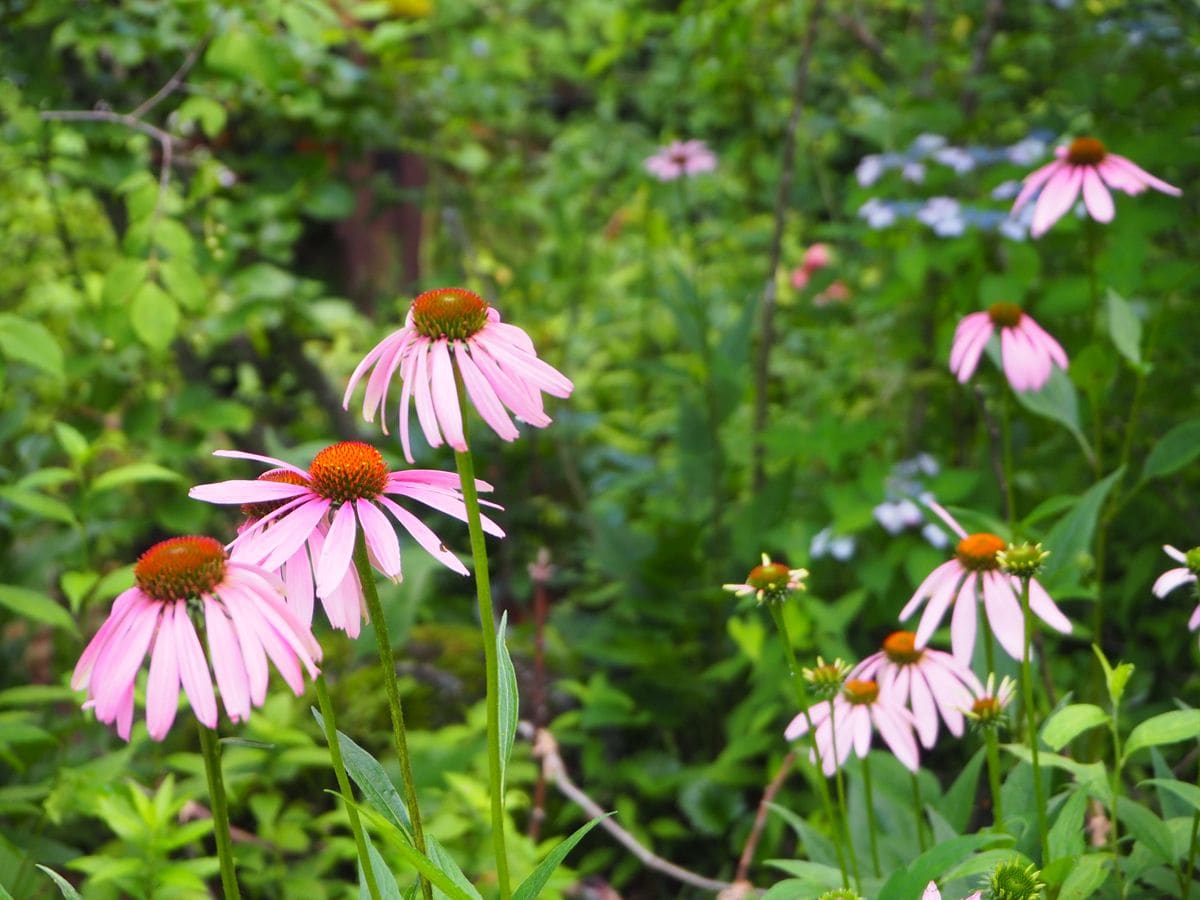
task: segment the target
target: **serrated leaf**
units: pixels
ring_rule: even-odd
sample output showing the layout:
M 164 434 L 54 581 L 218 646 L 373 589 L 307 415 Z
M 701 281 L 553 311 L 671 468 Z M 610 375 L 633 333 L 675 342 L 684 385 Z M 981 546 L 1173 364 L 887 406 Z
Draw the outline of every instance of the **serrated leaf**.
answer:
M 64 376 L 64 363 L 62 350 L 53 334 L 42 325 L 13 314 L 0 314 L 0 353 L 10 360 L 25 363 L 61 380 Z
M 77 628 L 68 611 L 50 598 L 39 592 L 15 585 L 0 584 L 0 605 L 21 616 L 74 632 Z
M 1108 326 L 1110 336 L 1118 351 L 1137 368 L 1142 364 L 1140 347 L 1142 331 L 1141 322 L 1129 302 L 1109 288 L 1106 299 Z
M 1059 751 L 1081 733 L 1109 721 L 1109 716 L 1103 709 L 1092 704 L 1072 704 L 1058 710 L 1046 721 L 1041 733 L 1042 740 L 1054 751 Z
M 507 619 L 507 611 L 502 616 L 496 636 L 496 642 L 499 682 L 498 689 L 500 753 L 500 790 L 503 795 L 507 765 L 515 739 L 519 715 L 519 695 L 515 670 L 507 649 L 505 638 Z
M 180 314 L 175 300 L 153 281 L 147 281 L 138 289 L 129 305 L 129 313 L 132 327 L 138 338 L 149 347 L 158 350 L 165 350 L 176 337 L 180 322 Z
M 1186 466 L 1200 456 L 1200 417 L 1179 424 L 1166 433 L 1153 447 L 1147 457 L 1143 468 L 1142 479 L 1149 480 L 1172 474 Z
M 513 894 L 513 900 L 536 900 L 552 875 L 568 854 L 585 835 L 600 822 L 602 817 L 598 817 L 586 823 L 574 832 L 570 837 L 559 843 L 522 883 L 516 889 Z
M 117 488 L 128 484 L 157 481 L 181 481 L 182 477 L 176 472 L 154 463 L 139 462 L 125 465 L 102 473 L 89 486 L 90 493 L 99 493 Z
M 1137 751 L 1148 747 L 1178 742 L 1184 740 L 1200 738 L 1200 710 L 1177 710 L 1158 715 L 1140 723 L 1131 732 L 1124 748 L 1123 759 L 1126 760 Z
M 1107 495 L 1123 474 L 1122 466 L 1088 489 L 1079 499 L 1072 510 L 1055 524 L 1047 534 L 1043 542 L 1045 546 L 1051 553 L 1044 566 L 1044 576 L 1048 579 L 1069 564 L 1073 564 L 1078 554 L 1087 551 L 1090 547 L 1097 519 Z
M 83 900 L 73 886 L 63 877 L 53 870 L 39 863 L 37 867 L 52 879 L 59 889 L 63 897 L 67 900 Z

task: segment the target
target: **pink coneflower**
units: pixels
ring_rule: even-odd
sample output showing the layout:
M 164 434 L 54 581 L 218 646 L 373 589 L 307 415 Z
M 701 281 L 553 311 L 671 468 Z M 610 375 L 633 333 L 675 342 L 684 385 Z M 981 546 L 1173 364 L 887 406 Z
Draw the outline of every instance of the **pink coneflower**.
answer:
M 921 900 L 942 900 L 942 896 L 939 889 L 934 881 L 930 881 L 926 887 L 922 895 Z M 964 898 L 964 900 L 981 900 L 982 896 L 982 891 L 976 891 Z
M 832 699 L 814 704 L 806 716 L 803 712 L 795 717 L 784 732 L 787 740 L 796 740 L 808 731 L 809 719 L 816 730 L 815 745 L 825 776 L 831 775 L 844 764 L 852 747 L 860 759 L 868 754 L 873 730 L 877 730 L 900 762 L 915 773 L 919 765 L 919 750 L 913 734 L 914 721 L 910 712 L 882 690 L 875 681 L 850 679 L 843 685 L 840 693 Z
M 533 427 L 545 427 L 552 422 L 543 409 L 541 392 L 565 399 L 573 390 L 572 382 L 538 357 L 529 336 L 520 328 L 501 322 L 499 313 L 474 292 L 458 288 L 440 288 L 420 294 L 412 303 L 403 326 L 375 346 L 359 364 L 350 378 L 342 404 L 348 409 L 353 389 L 371 367 L 375 368 L 368 380 L 361 412 L 369 423 L 379 410 L 383 431 L 387 435 L 386 408 L 388 385 L 397 371 L 403 384 L 399 406 L 401 444 L 407 461 L 413 463 L 409 437 L 409 405 L 414 400 L 419 422 L 431 448 L 447 443 L 458 452 L 467 451 L 455 372 L 459 374 L 471 402 L 488 425 L 505 441 L 515 440 L 519 434 L 506 409 Z
M 737 597 L 755 594 L 758 602 L 779 602 L 785 599 L 791 592 L 805 590 L 804 580 L 809 575 L 808 571 L 802 568 L 790 569 L 785 564 L 773 562 L 764 552 L 761 556 L 762 563 L 751 570 L 743 584 L 723 584 L 723 589 L 733 592 Z
M 939 715 L 954 736 L 961 737 L 964 729 L 963 709 L 970 704 L 972 692 L 983 689 L 973 672 L 947 652 L 915 646 L 916 635 L 910 631 L 897 631 L 885 638 L 881 650 L 859 663 L 850 674 L 851 679 L 867 679 L 877 681 L 882 692 L 910 708 L 921 743 L 928 749 L 936 743 Z
M 683 176 L 690 176 L 712 171 L 716 168 L 717 158 L 702 140 L 675 141 L 659 150 L 644 161 L 644 167 L 650 174 L 661 181 L 671 181 Z
M 468 571 L 427 526 L 387 495 L 408 498 L 465 521 L 466 513 L 455 473 L 421 469 L 391 472 L 377 449 L 362 442 L 341 442 L 317 452 L 307 472 L 276 458 L 236 451 L 217 451 L 215 455 L 260 461 L 294 474 L 296 482 L 234 480 L 195 486 L 188 492 L 193 498 L 220 504 L 270 504 L 285 501 L 246 526 L 231 546 L 271 571 L 294 559 L 305 546 L 314 561 L 316 596 L 324 598 L 343 586 L 350 570 L 357 530 L 361 527 L 372 564 L 388 578 L 401 578 L 400 546 L 388 512 L 425 550 L 453 571 L 466 575 Z M 482 517 L 483 531 L 502 537 L 504 532 L 487 517 Z M 477 489 L 490 492 L 491 485 L 478 480 Z
M 71 683 L 73 690 L 88 689 L 86 707 L 93 707 L 99 721 L 116 724 L 118 734 L 128 741 L 132 723 L 135 680 L 148 650 L 151 658 L 146 693 L 146 721 L 151 738 L 162 741 L 175 719 L 181 685 L 198 720 L 212 730 L 217 724 L 218 715 L 212 680 L 213 671 L 228 716 L 234 722 L 247 720 L 252 706 L 264 703 L 268 678 L 267 657 L 298 696 L 304 691 L 302 665 L 314 678 L 322 651 L 309 630 L 283 602 L 283 584 L 265 569 L 229 558 L 219 542 L 207 536 L 176 537 L 154 545 L 139 558 L 134 570 L 136 584 L 116 597 L 110 616 L 89 643 L 76 666 Z M 202 614 L 212 671 L 192 618 Z
M 998 327 L 1000 339 L 1002 367 L 1013 390 L 1020 392 L 1040 390 L 1049 379 L 1054 365 L 1066 370 L 1068 363 L 1067 357 L 1059 343 L 1017 305 L 1010 303 L 994 303 L 985 311 L 968 314 L 957 325 L 950 356 L 950 368 L 961 383 L 966 383 L 973 375 L 983 351 Z
M 811 273 L 828 266 L 832 260 L 832 254 L 828 245 L 823 243 L 816 243 L 805 249 L 802 259 L 802 268 Z
M 1124 157 L 1108 152 L 1103 143 L 1091 137 L 1081 137 L 1055 150 L 1056 159 L 1026 176 L 1023 186 L 1014 203 L 1012 214 L 1016 214 L 1040 188 L 1041 192 L 1036 202 L 1030 232 L 1037 239 L 1071 208 L 1082 191 L 1085 208 L 1093 219 L 1102 223 L 1110 222 L 1115 214 L 1109 187 L 1134 196 L 1149 188 L 1175 196 L 1182 194 L 1179 189 L 1151 175 Z
M 997 554 L 1007 546 L 1006 541 L 994 534 L 983 532 L 968 535 L 946 510 L 935 503 L 928 504 L 960 538 L 954 557 L 936 568 L 919 586 L 900 614 L 901 621 L 910 618 L 923 603 L 928 602 L 916 631 L 916 646 L 924 648 L 950 607 L 954 607 L 951 629 L 953 655 L 964 665 L 970 666 L 976 638 L 978 597 L 982 598 L 989 625 L 1003 649 L 1016 660 L 1023 657 L 1024 620 L 1019 601 L 1020 579 L 1001 572 Z M 1072 626 L 1037 580 L 1031 577 L 1029 585 L 1030 610 L 1051 627 L 1063 633 L 1070 633 Z
M 972 689 L 973 697 L 970 703 L 961 710 L 976 725 L 983 728 L 996 728 L 1003 724 L 1006 711 L 1016 693 L 1016 682 L 1008 676 L 1003 677 L 997 687 L 994 673 L 989 673 L 986 684 L 981 686 L 977 683 Z

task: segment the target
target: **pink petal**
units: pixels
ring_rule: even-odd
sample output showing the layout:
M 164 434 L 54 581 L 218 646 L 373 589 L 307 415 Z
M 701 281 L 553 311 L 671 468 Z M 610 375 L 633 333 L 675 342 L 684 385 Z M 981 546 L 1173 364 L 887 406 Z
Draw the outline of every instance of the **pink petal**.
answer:
M 417 542 L 424 549 L 450 569 L 462 575 L 467 575 L 469 570 L 451 553 L 446 548 L 435 533 L 414 516 L 384 495 L 380 495 L 376 500 L 392 514 Z
M 965 665 L 970 664 L 976 638 L 977 612 L 976 590 L 978 575 L 970 574 L 965 579 L 957 595 L 951 626 L 951 643 L 954 657 Z
M 1026 176 L 1023 181 L 1023 185 L 1015 200 L 1010 214 L 1015 215 L 1042 185 L 1056 172 L 1065 167 L 1064 163 L 1057 159 L 1048 163 Z
M 1033 319 L 1027 314 L 1022 316 L 1018 328 L 1025 333 L 1032 343 L 1039 351 L 1047 355 L 1061 368 L 1066 369 L 1068 365 L 1067 355 L 1059 343 Z
M 1175 561 L 1186 565 L 1187 561 L 1186 554 L 1171 545 L 1163 545 L 1163 549 L 1166 554 Z
M 284 564 L 281 571 L 285 584 L 285 595 L 287 602 L 299 620 L 311 625 L 313 612 L 315 590 L 309 554 L 308 545 L 304 543 Z
M 431 389 L 432 375 L 428 360 L 431 341 L 425 341 L 418 344 L 416 358 L 413 364 L 413 372 L 415 403 L 420 424 L 429 446 L 433 448 L 440 447 L 443 443 L 441 431 L 439 429 Z
M 268 671 L 265 651 L 256 631 L 252 617 L 247 611 L 253 601 L 244 594 L 236 591 L 231 597 L 227 590 L 224 606 L 229 615 L 241 650 L 241 654 L 247 675 L 250 697 L 253 704 L 258 706 L 264 703 L 268 684 Z
M 961 384 L 968 381 L 978 365 L 978 361 L 994 330 L 994 326 L 986 312 L 969 314 L 959 324 L 953 341 L 949 366 Z
M 188 493 L 194 499 L 217 504 L 239 504 L 267 502 L 294 498 L 313 491 L 306 485 L 295 485 L 277 482 L 253 480 L 232 480 L 223 482 L 203 484 L 192 487 Z
M 496 393 L 466 350 L 466 344 L 461 342 L 457 345 L 461 349 L 455 356 L 466 390 L 471 401 L 489 427 L 504 440 L 513 441 L 519 436 L 519 432 L 513 424 Z
M 294 651 L 263 615 L 261 600 L 238 585 L 226 585 L 222 597 L 227 609 L 234 613 L 235 629 L 240 622 L 253 633 L 262 649 L 271 660 L 285 681 L 297 696 L 303 693 L 304 685 L 300 663 Z
M 513 377 L 503 369 L 487 350 L 486 346 L 471 341 L 471 357 L 495 391 L 501 402 L 523 421 L 535 427 L 545 427 L 551 423 L 551 419 L 545 414 L 540 391 Z
M 1182 585 L 1195 581 L 1196 577 L 1185 566 L 1166 571 L 1156 579 L 1152 588 L 1153 592 L 1159 599 Z
M 872 708 L 872 715 L 880 734 L 898 760 L 913 773 L 919 770 L 919 750 L 911 729 L 889 705 L 876 703 Z
M 261 567 L 274 572 L 299 551 L 324 520 L 332 504 L 328 499 L 315 497 L 275 522 L 254 542 L 252 551 L 248 548 L 247 553 L 255 553 L 261 557 Z
M 418 355 L 415 349 L 411 349 L 401 361 L 401 372 L 402 388 L 398 411 L 401 443 L 406 461 L 411 464 L 415 461 L 411 452 L 410 431 L 410 408 L 413 392 L 413 381 Z
M 948 580 L 956 580 L 962 573 L 962 567 L 955 559 L 951 559 L 935 568 L 921 583 L 914 592 L 912 596 L 899 615 L 899 620 L 904 621 L 911 617 L 924 600 L 936 596 L 944 586 L 944 582 Z
M 869 751 L 873 732 L 871 715 L 866 705 L 856 705 L 851 712 L 849 722 L 853 730 L 853 743 L 855 754 L 860 758 L 865 757 Z
M 173 628 L 175 648 L 178 658 L 179 674 L 187 697 L 198 720 L 211 730 L 216 728 L 218 715 L 211 677 L 206 659 L 198 637 L 184 606 L 178 604 L 174 610 Z
M 1193 612 L 1189 620 L 1188 625 L 1189 630 L 1196 630 L 1197 627 L 1200 627 L 1200 606 L 1197 606 Z
M 1072 624 L 1056 605 L 1042 585 L 1037 580 L 1030 580 L 1030 610 L 1048 625 L 1061 633 L 1072 633 Z
M 348 409 L 352 394 L 359 381 L 376 360 L 378 360 L 387 349 L 392 346 L 396 338 L 403 335 L 405 329 L 402 328 L 385 338 L 373 347 L 355 368 L 348 382 L 343 398 L 343 408 Z M 364 419 L 366 417 L 364 406 Z
M 951 515 L 947 510 L 935 501 L 929 500 L 926 504 L 930 510 L 934 512 L 956 534 L 961 538 L 967 537 L 967 534 L 961 526 Z
M 368 548 L 374 555 L 377 567 L 389 578 L 398 579 L 401 575 L 401 558 L 399 544 L 393 527 L 385 515 L 369 500 L 360 499 L 355 502 L 355 506 Z
M 344 502 L 335 513 L 322 549 L 316 572 L 316 589 L 318 596 L 323 596 L 334 589 L 341 581 L 350 565 L 355 543 L 357 526 L 353 505 Z
M 991 629 L 996 639 L 1008 654 L 1019 661 L 1024 654 L 1024 617 L 1019 602 L 1011 584 L 1006 581 L 1005 577 L 990 571 L 983 576 L 983 591 L 985 607 Z
M 959 578 L 964 578 L 964 571 L 957 560 L 952 560 L 957 571 L 955 579 L 947 578 L 939 587 L 938 593 L 931 598 L 919 623 L 915 636 L 915 645 L 919 648 L 924 648 L 939 626 L 948 609 L 955 601 L 956 596 L 961 597 Z M 974 580 L 970 575 L 966 575 L 963 584 L 969 584 Z M 960 615 L 955 607 L 954 619 Z
M 156 629 L 163 604 L 148 599 L 131 610 L 120 631 L 114 631 L 96 661 L 90 682 L 90 694 L 94 698 L 97 717 L 104 721 L 111 721 L 124 695 L 133 682 L 144 658 Z
M 1110 154 L 1106 157 L 1106 161 L 1111 161 L 1113 166 L 1121 170 L 1130 176 L 1159 191 L 1174 196 L 1180 196 L 1183 192 L 1178 188 L 1150 174 L 1126 158 L 1115 154 Z
M 305 470 L 297 466 L 277 458 L 263 455 L 234 450 L 218 450 L 213 452 L 214 456 L 226 458 L 241 459 L 264 463 L 273 468 L 280 468 L 288 470 L 302 477 L 307 481 L 311 479 L 310 474 Z
M 1082 167 L 1066 166 L 1054 175 L 1046 184 L 1035 206 L 1030 232 L 1034 238 L 1040 237 L 1064 214 L 1069 210 L 1075 201 L 1082 183 Z
M 1114 218 L 1114 207 L 1112 198 L 1095 167 L 1089 166 L 1084 169 L 1082 189 L 1085 206 L 1092 218 L 1101 223 L 1108 223 Z
M 386 489 L 387 493 L 408 497 L 464 522 L 467 521 L 466 506 L 458 493 L 450 494 L 418 486 L 410 487 L 390 487 Z M 504 530 L 488 517 L 481 515 L 482 528 L 487 533 L 500 538 L 505 536 Z
M 127 627 L 126 619 L 133 610 L 148 601 L 139 588 L 134 586 L 121 593 L 115 600 L 109 616 L 101 626 L 86 647 L 74 670 L 70 684 L 72 690 L 82 690 L 88 683 L 96 661 L 113 634 L 118 633 Z
M 174 615 L 174 607 L 183 603 L 166 608 L 163 617 L 164 621 L 158 632 L 151 654 L 151 660 L 146 695 L 146 720 L 149 733 L 154 740 L 160 741 L 166 736 L 177 714 L 180 681 L 174 641 L 170 623 Z
M 213 667 L 223 703 L 230 721 L 235 722 L 245 721 L 249 716 L 251 709 L 249 681 L 243 657 L 236 636 L 222 604 L 207 595 L 204 599 L 206 633 Z
M 445 440 L 456 451 L 465 452 L 467 447 L 463 431 L 462 413 L 460 409 L 456 383 L 448 347 L 448 341 L 440 340 L 433 344 L 431 367 L 431 387 L 435 413 Z
M 921 742 L 926 748 L 932 748 L 936 741 L 938 730 L 938 712 L 929 686 L 922 675 L 918 673 L 912 680 L 911 687 L 911 705 Z

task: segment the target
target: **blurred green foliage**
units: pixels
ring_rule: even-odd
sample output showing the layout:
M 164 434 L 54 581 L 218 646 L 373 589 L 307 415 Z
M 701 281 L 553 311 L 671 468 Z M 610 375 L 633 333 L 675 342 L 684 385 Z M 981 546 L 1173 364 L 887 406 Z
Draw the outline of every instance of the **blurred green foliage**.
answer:
M 1164 541 L 1186 546 L 1200 530 L 1197 506 L 1196 230 L 1200 22 L 1186 3 L 1066 0 L 1004 8 L 989 2 L 830 2 L 818 22 L 784 218 L 762 486 L 753 485 L 753 375 L 786 128 L 809 3 L 772 0 L 513 2 L 411 0 L 125 1 L 15 0 L 0 8 L 0 676 L 0 882 L 21 898 L 53 893 L 34 862 L 68 873 L 90 897 L 195 897 L 214 873 L 195 736 L 182 724 L 159 746 L 138 726 L 128 747 L 78 711 L 67 674 L 144 548 L 173 532 L 231 533 L 235 515 L 186 498 L 190 483 L 252 475 L 208 452 L 233 447 L 304 460 L 336 438 L 373 439 L 398 463 L 396 444 L 340 408 L 343 383 L 362 353 L 401 322 L 408 298 L 422 288 L 457 282 L 482 292 L 577 384 L 550 429 L 505 446 L 477 428 L 481 475 L 496 484 L 509 539 L 493 546 L 494 576 L 526 700 L 539 689 L 575 779 L 647 847 L 712 877 L 731 877 L 761 793 L 788 749 L 780 737 L 791 707 L 776 636 L 753 603 L 735 606 L 718 585 L 741 579 L 761 550 L 810 568 L 814 615 L 787 610 L 801 659 L 873 651 L 916 584 L 944 555 L 914 530 L 889 536 L 873 518 L 899 463 L 927 452 L 939 466 L 922 484 L 942 502 L 1003 521 L 989 411 L 1005 389 L 989 362 L 965 389 L 945 369 L 951 335 L 960 316 L 998 299 L 1024 303 L 1072 352 L 1070 380 L 1038 416 L 1014 409 L 1015 489 L 1022 534 L 1059 537 L 1054 592 L 1079 628 L 1045 657 L 1058 690 L 1087 691 L 1093 602 L 1102 583 L 1106 650 L 1138 665 L 1125 707 L 1161 712 L 1197 687 L 1178 602 L 1149 605 Z M 1088 323 L 1087 224 L 1068 216 L 1036 245 L 979 228 L 943 238 L 911 219 L 877 230 L 856 213 L 870 198 L 914 202 L 941 195 L 1002 212 L 990 192 L 1031 168 L 1004 160 L 962 174 L 930 162 L 920 184 L 891 173 L 867 187 L 853 177 L 866 153 L 903 152 L 923 133 L 982 148 L 1009 146 L 1031 135 L 1093 134 L 1185 191 L 1183 199 L 1119 196 L 1115 222 L 1096 233 L 1097 283 L 1114 292 L 1103 332 Z M 469 586 L 408 552 L 404 585 L 383 588 L 403 654 L 417 772 L 434 834 L 484 890 L 490 882 L 480 668 L 474 654 Z M 279 690 L 237 735 L 263 745 L 227 748 L 227 768 L 241 872 L 254 897 L 355 897 L 353 845 L 331 798 L 323 742 L 302 701 Z M 387 724 L 367 633 L 356 645 L 322 632 L 342 728 L 386 760 Z M 599 874 L 630 897 L 668 896 L 679 889 L 594 832 L 571 858 L 575 872 Z M 649 179 L 641 160 L 671 138 L 703 138 L 720 158 L 716 173 L 668 184 Z M 553 553 L 547 673 L 534 669 L 531 563 L 542 546 Z M 527 829 L 537 769 L 521 744 L 509 777 L 514 824 Z M 947 836 L 968 827 L 961 797 L 949 791 L 962 754 L 951 748 L 926 761 L 949 802 Z M 787 280 L 808 244 L 831 244 L 835 262 L 804 291 Z M 771 816 L 758 860 L 819 845 Z M 583 820 L 551 790 L 540 835 L 549 844 Z M 811 541 L 824 529 L 855 540 L 852 559 L 809 558 Z M 1121 463 L 1127 471 L 1083 522 L 1076 499 Z M 797 778 L 778 798 L 806 815 L 817 807 Z M 547 847 L 517 840 L 513 869 L 526 873 Z M 1109 548 L 1098 580 L 1091 534 L 1099 517 Z M 836 279 L 849 290 L 846 302 L 813 303 Z M 466 530 L 439 522 L 454 547 L 465 552 Z M 449 457 L 426 450 L 418 464 L 449 468 Z

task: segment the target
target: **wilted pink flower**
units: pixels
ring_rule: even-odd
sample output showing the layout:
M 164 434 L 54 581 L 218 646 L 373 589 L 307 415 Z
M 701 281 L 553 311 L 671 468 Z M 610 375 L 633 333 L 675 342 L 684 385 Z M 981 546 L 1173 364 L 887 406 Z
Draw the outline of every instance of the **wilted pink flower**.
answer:
M 151 658 L 146 694 L 146 721 L 151 738 L 162 741 L 175 719 L 181 683 L 198 720 L 211 729 L 216 728 L 218 716 L 212 676 L 213 671 L 228 716 L 234 722 L 247 720 L 252 706 L 264 703 L 268 678 L 268 656 L 297 696 L 304 692 L 302 666 L 315 678 L 322 651 L 309 630 L 283 602 L 283 584 L 265 569 L 229 558 L 219 542 L 204 536 L 176 537 L 154 545 L 140 557 L 134 569 L 135 585 L 117 596 L 109 617 L 83 651 L 70 683 L 74 690 L 87 689 L 85 708 L 93 707 L 100 722 L 115 723 L 119 736 L 129 740 L 134 706 L 134 683 L 148 650 Z M 191 619 L 202 611 L 212 669 Z
M 802 258 L 802 267 L 810 273 L 826 267 L 830 264 L 832 257 L 831 251 L 827 244 L 821 243 L 815 243 L 806 249 Z
M 846 284 L 840 280 L 835 280 L 822 292 L 813 298 L 814 305 L 821 306 L 844 302 L 850 298 L 851 294 L 850 290 Z
M 910 618 L 922 604 L 928 602 L 916 631 L 916 646 L 924 648 L 952 604 L 951 638 L 953 655 L 964 665 L 970 666 L 976 638 L 978 598 L 981 594 L 991 630 L 1004 650 L 1015 659 L 1023 658 L 1024 620 L 1019 600 L 1020 579 L 1001 572 L 997 554 L 1007 546 L 1006 541 L 994 534 L 983 532 L 968 535 L 946 510 L 934 502 L 928 506 L 960 537 L 954 558 L 939 566 L 921 583 L 898 617 L 902 620 Z M 1071 624 L 1038 581 L 1031 577 L 1029 585 L 1030 610 L 1051 627 L 1063 633 L 1071 632 Z
M 921 900 L 942 900 L 942 896 L 939 889 L 934 881 L 930 881 L 922 894 Z M 964 900 L 981 900 L 982 895 L 982 891 L 976 891 L 964 898 Z
M 810 718 L 815 731 L 815 746 L 824 774 L 829 776 L 844 764 L 852 747 L 859 758 L 865 757 L 869 750 L 873 730 L 877 730 L 900 762 L 915 773 L 919 765 L 919 750 L 913 734 L 914 723 L 911 713 L 897 702 L 895 698 L 883 692 L 875 681 L 851 679 L 844 684 L 840 693 L 833 699 L 814 704 L 806 715 L 802 713 L 794 718 L 785 731 L 787 740 L 796 740 L 808 731 Z
M 1108 152 L 1103 143 L 1091 137 L 1081 137 L 1055 150 L 1057 159 L 1026 176 L 1023 186 L 1014 203 L 1012 214 L 1017 213 L 1040 188 L 1041 192 L 1036 202 L 1030 232 L 1034 238 L 1040 237 L 1064 214 L 1068 211 L 1082 192 L 1085 207 L 1092 218 L 1105 224 L 1114 218 L 1114 205 L 1108 187 L 1136 196 L 1148 187 L 1175 196 L 1182 194 L 1179 189 L 1151 175 L 1124 157 Z
M 849 678 L 875 680 L 883 693 L 911 709 L 918 734 L 925 748 L 933 748 L 937 738 L 939 714 L 951 733 L 957 737 L 962 735 L 964 728 L 963 710 L 970 705 L 973 691 L 980 691 L 982 687 L 973 672 L 951 655 L 942 651 L 914 646 L 916 635 L 910 631 L 896 631 L 885 639 L 881 650 L 859 663 L 850 674 Z
M 400 546 L 388 512 L 425 550 L 453 571 L 466 575 L 468 571 L 427 526 L 387 495 L 409 498 L 465 522 L 466 513 L 455 473 L 421 469 L 391 472 L 377 449 L 361 442 L 342 442 L 323 449 L 315 456 L 307 472 L 276 458 L 235 451 L 217 451 L 215 455 L 260 461 L 295 474 L 296 483 L 254 480 L 235 480 L 195 486 L 188 492 L 193 498 L 219 504 L 280 504 L 248 524 L 230 546 L 241 556 L 258 560 L 264 568 L 275 571 L 307 547 L 314 566 L 316 595 L 323 598 L 342 588 L 349 572 L 358 528 L 362 530 L 373 566 L 391 579 L 401 578 Z M 505 533 L 486 516 L 481 520 L 485 532 L 502 537 Z M 478 490 L 491 491 L 491 485 L 477 480 Z
M 670 181 L 682 176 L 690 176 L 712 171 L 716 168 L 717 160 L 715 155 L 702 140 L 675 141 L 659 150 L 644 161 L 644 167 L 649 173 L 661 181 Z
M 968 314 L 957 325 L 950 356 L 950 368 L 961 383 L 966 383 L 973 375 L 983 351 L 998 327 L 1000 334 L 1001 360 L 1006 377 L 1014 391 L 1023 392 L 1040 390 L 1049 380 L 1054 364 L 1064 369 L 1068 366 L 1067 357 L 1061 346 L 1015 303 L 994 303 L 985 311 Z
M 440 447 L 444 441 L 457 451 L 467 451 L 455 372 L 459 373 L 468 398 L 488 425 L 505 441 L 515 440 L 519 434 L 506 409 L 530 425 L 543 428 L 552 422 L 543 409 L 541 392 L 565 399 L 573 390 L 572 382 L 538 357 L 529 336 L 520 328 L 501 322 L 499 313 L 474 292 L 458 288 L 440 288 L 420 294 L 410 306 L 404 327 L 392 333 L 369 352 L 352 374 L 342 402 L 346 409 L 358 381 L 374 366 L 367 383 L 362 410 L 365 419 L 373 422 L 376 411 L 380 411 L 383 430 L 387 435 L 386 408 L 388 385 L 397 371 L 403 384 L 399 406 L 401 444 L 407 461 L 413 463 L 409 435 L 409 405 L 414 400 L 420 424 L 430 447 Z

